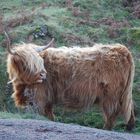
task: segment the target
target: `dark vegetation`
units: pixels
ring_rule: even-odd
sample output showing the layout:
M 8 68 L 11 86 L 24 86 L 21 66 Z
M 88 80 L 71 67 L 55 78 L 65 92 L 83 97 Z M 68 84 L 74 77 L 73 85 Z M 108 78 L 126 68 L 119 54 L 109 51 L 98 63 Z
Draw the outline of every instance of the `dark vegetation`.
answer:
M 15 107 L 13 102 L 11 98 L 12 89 L 12 85 L 7 85 L 8 77 L 6 70 L 6 41 L 2 30 L 6 29 L 9 33 L 12 44 L 23 42 L 28 43 L 35 43 L 39 45 L 47 44 L 47 43 L 53 36 L 55 39 L 55 43 L 56 47 L 78 45 L 83 46 L 87 45 L 91 46 L 95 43 L 121 43 L 127 46 L 132 51 L 135 61 L 136 67 L 136 71 L 133 90 L 133 95 L 135 102 L 137 119 L 136 117 L 136 127 L 134 133 L 140 133 L 140 1 L 138 0 L 20 0 L 6 0 L 8 1 L 1 0 L 0 5 L 0 73 L 0 117 L 3 118 L 11 117 L 24 118 L 45 119 L 35 114 L 32 109 L 20 110 Z M 82 125 L 93 127 L 102 128 L 103 122 L 100 112 L 95 105 L 94 109 L 89 111 L 85 113 L 69 112 L 64 111 L 57 107 L 55 110 L 58 121 L 69 123 L 76 123 Z M 121 118 L 117 121 L 117 125 L 114 129 L 118 131 L 124 131 L 124 124 Z M 15 115 L 10 113 L 16 113 Z

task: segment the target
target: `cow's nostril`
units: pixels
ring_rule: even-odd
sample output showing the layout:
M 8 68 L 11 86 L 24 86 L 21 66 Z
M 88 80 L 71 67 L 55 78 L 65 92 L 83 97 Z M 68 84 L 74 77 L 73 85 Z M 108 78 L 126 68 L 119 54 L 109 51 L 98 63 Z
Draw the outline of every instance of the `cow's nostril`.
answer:
M 44 73 L 40 73 L 40 78 L 42 79 L 46 79 L 46 74 Z

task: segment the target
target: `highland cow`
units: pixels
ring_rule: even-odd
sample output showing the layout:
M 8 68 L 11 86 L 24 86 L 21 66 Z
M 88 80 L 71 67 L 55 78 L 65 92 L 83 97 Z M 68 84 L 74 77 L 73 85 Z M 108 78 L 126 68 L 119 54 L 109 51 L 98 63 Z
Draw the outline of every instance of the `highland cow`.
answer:
M 33 90 L 35 95 L 35 100 L 37 104 L 40 109 L 40 113 L 48 116 L 52 120 L 54 120 L 53 105 L 62 105 L 66 108 L 77 109 L 87 109 L 93 106 L 94 103 L 98 103 L 103 113 L 105 123 L 104 126 L 105 129 L 111 130 L 114 125 L 116 118 L 121 115 L 124 117 L 127 127 L 130 131 L 134 126 L 135 122 L 134 110 L 132 96 L 132 87 L 134 75 L 134 64 L 132 56 L 129 50 L 125 46 L 118 44 L 107 45 L 97 44 L 92 47 L 87 47 L 83 48 L 77 47 L 69 48 L 65 47 L 59 48 L 47 48 L 31 44 L 22 44 L 24 45 L 15 46 L 14 49 L 8 49 L 9 51 L 7 66 L 10 80 L 13 84 L 14 90 L 13 97 L 17 106 L 26 106 L 28 99 L 24 94 L 25 89 Z

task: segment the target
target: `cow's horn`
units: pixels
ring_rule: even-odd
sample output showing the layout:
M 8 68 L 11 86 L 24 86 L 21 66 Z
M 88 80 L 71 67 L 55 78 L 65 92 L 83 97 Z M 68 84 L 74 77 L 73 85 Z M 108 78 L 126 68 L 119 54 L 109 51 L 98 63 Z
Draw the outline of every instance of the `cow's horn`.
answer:
M 40 52 L 48 48 L 53 44 L 54 40 L 54 38 L 52 38 L 52 39 L 46 46 L 42 46 L 35 48 L 34 49 L 38 52 Z
M 10 54 L 15 55 L 16 53 L 17 52 L 13 52 L 15 51 L 10 48 L 11 44 L 11 42 L 9 36 L 5 30 L 4 33 L 6 37 L 7 49 Z

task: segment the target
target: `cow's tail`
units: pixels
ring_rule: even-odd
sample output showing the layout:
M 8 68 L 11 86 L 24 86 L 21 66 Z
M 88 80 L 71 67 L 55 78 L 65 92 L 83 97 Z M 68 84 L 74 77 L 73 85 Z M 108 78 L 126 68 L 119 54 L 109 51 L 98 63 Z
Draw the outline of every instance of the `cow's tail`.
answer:
M 134 105 L 132 97 L 132 91 L 133 83 L 134 75 L 135 67 L 133 59 L 131 55 L 131 54 L 127 57 L 129 57 L 128 59 L 130 60 L 131 68 L 130 66 L 129 72 L 128 79 L 124 90 L 122 96 L 121 100 L 122 108 L 122 112 L 124 116 L 126 124 L 127 124 L 126 127 L 127 130 L 132 130 L 134 128 L 135 122 L 134 107 Z

